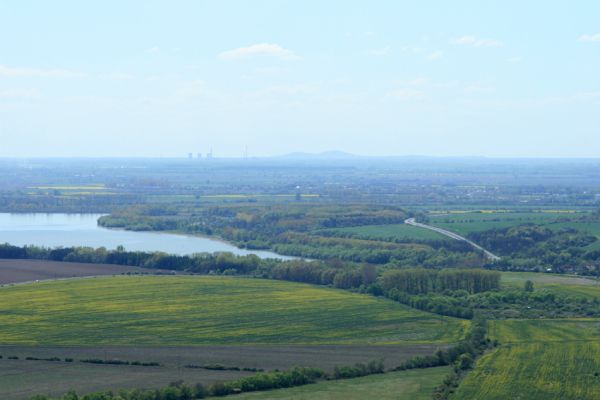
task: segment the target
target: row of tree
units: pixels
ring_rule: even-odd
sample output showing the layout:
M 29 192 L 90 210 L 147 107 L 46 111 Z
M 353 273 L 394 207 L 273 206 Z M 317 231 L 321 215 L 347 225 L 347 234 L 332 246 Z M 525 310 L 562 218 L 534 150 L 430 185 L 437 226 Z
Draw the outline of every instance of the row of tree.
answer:
M 426 294 L 432 292 L 439 292 L 461 290 L 465 290 L 469 293 L 477 293 L 497 289 L 500 287 L 500 273 L 481 269 L 445 269 L 439 270 L 419 268 L 411 268 L 409 269 L 397 269 L 386 271 L 382 276 L 381 283 L 384 291 L 389 291 L 393 289 L 410 294 Z
M 6 244 L 0 244 L 0 258 L 17 259 L 35 259 L 56 261 L 111 264 L 158 269 L 164 269 L 206 274 L 211 273 L 221 273 L 227 270 L 233 270 L 238 274 L 251 274 L 261 266 L 267 268 L 279 261 L 275 260 L 261 259 L 255 255 L 238 256 L 227 252 L 209 254 L 205 253 L 181 256 L 158 252 L 127 251 L 121 247 L 110 251 L 105 248 L 75 247 L 50 248 L 34 246 L 17 246 Z

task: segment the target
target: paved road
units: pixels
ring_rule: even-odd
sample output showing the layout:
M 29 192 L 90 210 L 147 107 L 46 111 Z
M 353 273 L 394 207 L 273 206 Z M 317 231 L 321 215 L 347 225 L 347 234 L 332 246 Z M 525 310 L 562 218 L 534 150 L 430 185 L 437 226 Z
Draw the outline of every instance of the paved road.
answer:
M 434 231 L 451 238 L 457 240 L 466 242 L 473 247 L 478 250 L 482 251 L 487 258 L 492 261 L 497 261 L 501 258 L 487 250 L 470 240 L 462 236 L 450 231 L 437 227 L 417 222 L 416 222 L 415 218 L 410 218 L 404 221 L 406 224 Z

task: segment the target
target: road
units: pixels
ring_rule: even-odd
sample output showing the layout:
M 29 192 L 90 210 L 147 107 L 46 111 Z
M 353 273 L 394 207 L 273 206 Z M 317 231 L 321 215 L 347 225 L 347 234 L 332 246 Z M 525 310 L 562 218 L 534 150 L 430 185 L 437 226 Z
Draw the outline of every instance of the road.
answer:
M 485 256 L 491 261 L 497 261 L 501 258 L 487 250 L 470 240 L 462 236 L 450 231 L 437 227 L 417 222 L 416 222 L 415 218 L 410 218 L 404 221 L 405 224 L 417 227 L 434 231 L 451 238 L 457 240 L 466 242 L 473 247 L 478 250 L 484 253 Z

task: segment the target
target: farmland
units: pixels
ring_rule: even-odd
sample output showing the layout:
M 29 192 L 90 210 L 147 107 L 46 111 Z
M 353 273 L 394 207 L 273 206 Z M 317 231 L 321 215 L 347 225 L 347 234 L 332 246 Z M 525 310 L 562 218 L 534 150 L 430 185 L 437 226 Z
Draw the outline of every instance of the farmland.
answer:
M 406 224 L 389 224 L 387 225 L 368 225 L 335 229 L 331 231 L 350 234 L 357 237 L 383 239 L 381 240 L 391 239 L 399 241 L 424 240 L 447 240 L 447 237 L 436 232 L 424 229 L 422 229 Z
M 62 344 L 66 345 L 133 344 L 162 344 L 167 342 L 173 345 L 291 343 L 302 344 L 439 343 L 454 342 L 461 337 L 466 323 L 455 319 L 440 317 L 417 311 L 390 301 L 343 291 L 287 282 L 220 277 L 133 277 L 126 276 L 40 283 L 0 289 L 0 342 L 7 344 Z
M 588 342 L 532 343 L 503 346 L 498 350 L 484 356 L 479 360 L 475 369 L 466 378 L 452 399 L 517 399 L 575 399 L 588 400 L 600 398 L 600 379 L 597 375 L 600 368 L 600 344 L 597 340 Z
M 499 340 L 503 345 L 497 350 L 482 357 L 478 362 L 475 370 L 468 375 L 453 398 L 458 399 L 504 399 L 508 398 L 539 399 L 597 399 L 600 395 L 600 383 L 598 375 L 600 371 L 600 320 L 586 319 L 573 319 L 569 320 L 522 320 L 492 321 L 490 329 L 491 338 Z
M 0 284 L 8 284 L 41 280 L 106 275 L 111 275 L 131 273 L 150 273 L 154 274 L 166 271 L 159 271 L 145 268 L 107 264 L 79 263 L 49 261 L 45 260 L 12 260 L 0 259 Z
M 516 320 L 494 321 L 490 322 L 490 337 L 504 343 L 558 342 L 581 341 L 600 341 L 600 320 L 594 319 L 541 319 L 539 320 Z
M 83 393 L 108 390 L 118 390 L 124 388 L 156 388 L 167 386 L 170 382 L 181 379 L 191 382 L 199 382 L 205 384 L 221 381 L 234 379 L 252 374 L 247 372 L 227 371 L 212 371 L 180 368 L 115 365 L 101 365 L 73 362 L 62 362 L 30 361 L 22 359 L 18 360 L 0 360 L 0 386 L 3 400 L 24 400 L 41 393 L 59 396 L 70 390 L 76 390 Z
M 260 393 L 251 393 L 231 396 L 231 399 L 249 400 L 260 399 L 287 400 L 332 400 L 336 399 L 355 400 L 369 399 L 390 400 L 430 400 L 434 387 L 441 382 L 449 371 L 448 367 L 440 367 L 423 370 L 415 370 L 389 373 L 384 375 L 376 375 L 360 378 L 337 381 L 321 382 L 317 384 L 288 389 L 283 389 Z
M 476 360 L 474 371 L 467 366 L 455 399 L 534 398 L 597 398 L 598 347 L 600 310 L 592 300 L 600 295 L 600 282 L 588 277 L 597 273 L 600 243 L 589 239 L 590 234 L 600 238 L 600 215 L 593 212 L 600 198 L 574 186 L 564 196 L 554 197 L 554 178 L 528 177 L 529 187 L 509 187 L 510 176 L 501 178 L 457 172 L 462 178 L 417 170 L 403 171 L 401 163 L 373 170 L 360 164 L 284 168 L 282 163 L 188 163 L 175 161 L 120 161 L 118 168 L 101 162 L 70 166 L 67 173 L 52 165 L 41 175 L 26 169 L 7 174 L 7 190 L 0 194 L 0 208 L 13 211 L 99 212 L 105 215 L 101 226 L 174 232 L 218 237 L 249 249 L 265 249 L 311 259 L 288 262 L 242 259 L 227 255 L 174 257 L 164 254 L 128 255 L 74 248 L 54 252 L 38 248 L 19 253 L 38 260 L 0 261 L 0 367 L 0 397 L 19 400 L 38 393 L 62 394 L 72 388 L 81 393 L 107 389 L 160 388 L 180 379 L 191 385 L 233 380 L 251 374 L 254 369 L 287 370 L 295 366 L 319 367 L 331 374 L 336 367 L 383 358 L 387 369 L 459 342 L 472 322 L 447 316 L 487 316 L 489 337 L 499 341 L 501 347 L 463 354 Z M 431 398 L 432 392 L 458 364 L 458 357 L 445 369 L 423 356 L 418 369 L 236 396 L 240 399 L 296 399 Z M 428 272 L 481 266 L 502 271 L 501 286 L 478 294 L 459 290 L 428 290 L 418 293 L 380 286 L 384 274 L 391 270 L 425 267 Z M 491 264 L 468 246 L 440 234 L 401 223 L 413 217 L 469 237 L 503 258 Z M 110 260 L 148 267 L 176 269 L 181 275 L 154 276 L 155 270 L 99 264 L 66 263 L 61 261 L 106 263 Z M 159 366 L 88 364 L 83 359 L 139 361 Z M 500 233 L 486 230 L 529 225 Z M 201 368 L 217 364 L 228 368 L 221 370 Z M 534 290 L 523 289 L 527 280 L 534 282 Z M 559 274 L 504 271 L 553 271 Z M 63 279 L 95 275 L 88 279 Z
M 311 367 L 317 365 L 330 372 L 335 365 L 351 365 L 357 362 L 366 362 L 378 358 L 385 358 L 386 365 L 390 368 L 413 356 L 431 354 L 437 346 L 429 345 L 396 345 L 374 346 L 365 345 L 307 346 L 264 345 L 260 346 L 42 346 L 0 346 L 0 385 L 4 399 L 25 399 L 40 392 L 60 395 L 70 389 L 85 393 L 98 390 L 129 388 L 159 388 L 180 379 L 190 383 L 202 383 L 206 385 L 219 381 L 233 380 L 253 373 L 242 371 L 227 371 L 185 368 L 186 365 L 213 365 L 218 364 L 231 367 L 285 370 L 297 366 Z M 160 363 L 159 367 L 103 365 L 74 362 L 70 363 L 26 360 L 27 357 L 47 358 L 104 359 L 135 360 Z M 8 360 L 10 356 L 19 358 L 19 360 Z
M 440 213 L 431 213 L 430 224 L 435 226 L 453 231 L 462 235 L 494 229 L 505 228 L 525 224 L 534 224 L 539 226 L 543 226 L 556 231 L 566 228 L 576 229 L 577 231 L 588 233 L 600 238 L 600 222 L 592 221 L 587 221 L 580 219 L 590 215 L 588 212 L 577 210 L 555 210 L 551 212 L 547 210 L 523 211 L 498 210 L 494 211 L 480 211 L 442 214 Z
M 462 235 L 467 235 L 473 232 L 479 232 L 497 228 L 503 228 L 530 223 L 544 225 L 554 223 L 562 219 L 578 215 L 585 215 L 585 213 L 565 212 L 566 213 L 552 212 L 535 212 L 537 211 L 509 212 L 504 211 L 500 212 L 473 212 L 457 213 L 445 215 L 436 215 L 430 218 L 430 224 L 442 228 L 458 233 Z
M 83 393 L 105 389 L 162 387 L 175 380 L 183 379 L 187 382 L 208 384 L 235 379 L 251 373 L 243 371 L 220 371 L 184 368 L 187 365 L 222 365 L 231 367 L 286 370 L 294 366 L 317 366 L 331 372 L 336 365 L 349 365 L 381 358 L 389 369 L 414 356 L 432 354 L 436 348 L 461 340 L 467 322 L 417 311 L 388 300 L 310 285 L 257 279 L 198 276 L 117 276 L 53 281 L 3 287 L 0 291 L 0 356 L 0 384 L 4 398 L 19 399 L 41 392 L 59 395 L 72 387 Z M 429 372 L 421 377 L 412 372 L 404 380 L 380 382 L 382 392 L 405 386 L 417 393 L 424 384 L 428 395 L 435 384 Z M 154 367 L 85 364 L 80 359 L 123 360 L 160 363 Z M 334 386 L 335 390 L 358 391 L 359 382 L 322 383 Z M 372 390 L 383 377 L 365 378 L 363 390 Z M 70 359 L 75 362 L 27 360 L 28 357 Z M 319 386 L 314 387 L 319 397 L 334 389 Z
M 527 280 L 533 281 L 535 289 L 542 289 L 561 294 L 576 296 L 583 296 L 591 299 L 596 298 L 600 298 L 600 280 L 589 278 L 585 278 L 574 276 L 538 273 L 518 272 L 503 272 L 501 282 L 504 288 L 522 288 Z

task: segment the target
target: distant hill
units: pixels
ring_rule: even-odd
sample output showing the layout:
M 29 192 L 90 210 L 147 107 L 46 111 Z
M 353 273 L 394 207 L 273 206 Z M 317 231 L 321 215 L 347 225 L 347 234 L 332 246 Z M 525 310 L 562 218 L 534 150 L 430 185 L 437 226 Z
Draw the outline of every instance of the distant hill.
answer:
M 313 159 L 333 159 L 337 160 L 348 159 L 361 158 L 361 156 L 341 151 L 332 150 L 334 151 L 328 151 L 317 153 L 295 152 L 286 154 L 282 156 L 276 157 L 282 159 L 304 159 L 308 160 Z

